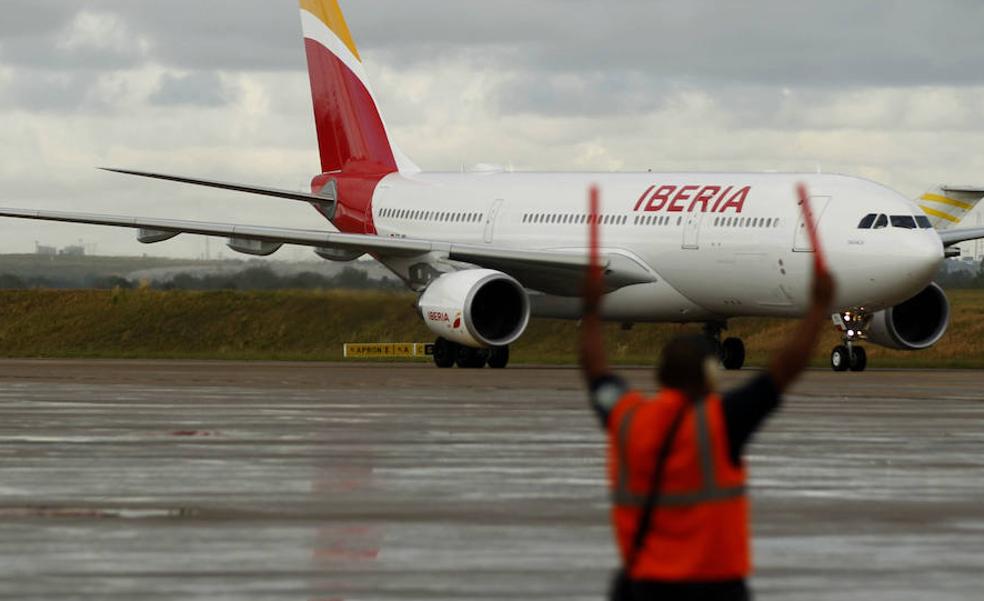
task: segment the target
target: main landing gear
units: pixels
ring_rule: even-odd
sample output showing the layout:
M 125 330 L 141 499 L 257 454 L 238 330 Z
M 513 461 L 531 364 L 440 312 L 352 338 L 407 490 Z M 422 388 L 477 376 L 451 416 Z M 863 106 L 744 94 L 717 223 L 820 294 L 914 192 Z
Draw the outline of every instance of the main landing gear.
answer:
M 744 342 L 740 339 L 733 336 L 722 341 L 722 332 L 727 329 L 726 323 L 705 323 L 704 333 L 705 335 L 717 351 L 723 367 L 727 370 L 739 370 L 744 366 L 746 353 Z
M 867 367 L 867 356 L 864 347 L 860 346 L 859 342 L 866 339 L 866 333 L 871 317 L 863 308 L 836 314 L 832 317 L 834 324 L 843 334 L 843 344 L 836 346 L 831 353 L 830 362 L 832 369 L 836 372 L 844 372 L 848 371 L 859 372 L 865 371 Z
M 440 368 L 450 368 L 456 365 L 460 368 L 469 369 L 483 369 L 486 365 L 494 369 L 504 369 L 509 363 L 509 347 L 495 347 L 487 349 L 474 349 L 439 337 L 435 342 L 433 356 L 435 364 Z

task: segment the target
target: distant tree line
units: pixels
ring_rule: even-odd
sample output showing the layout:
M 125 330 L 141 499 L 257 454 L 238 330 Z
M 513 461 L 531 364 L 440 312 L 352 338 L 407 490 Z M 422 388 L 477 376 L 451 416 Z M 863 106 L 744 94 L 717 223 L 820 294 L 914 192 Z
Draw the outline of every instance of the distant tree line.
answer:
M 148 283 L 150 288 L 160 290 L 190 290 L 195 291 L 240 290 L 246 291 L 344 289 L 353 290 L 404 290 L 403 283 L 393 278 L 373 279 L 364 271 L 348 267 L 338 274 L 331 276 L 310 272 L 281 275 L 266 267 L 256 267 L 233 273 L 198 275 L 189 273 L 180 273 L 169 279 L 157 280 Z M 143 286 L 142 282 L 115 276 L 92 275 L 77 279 L 29 277 L 0 273 L 0 290 L 29 289 L 133 289 Z

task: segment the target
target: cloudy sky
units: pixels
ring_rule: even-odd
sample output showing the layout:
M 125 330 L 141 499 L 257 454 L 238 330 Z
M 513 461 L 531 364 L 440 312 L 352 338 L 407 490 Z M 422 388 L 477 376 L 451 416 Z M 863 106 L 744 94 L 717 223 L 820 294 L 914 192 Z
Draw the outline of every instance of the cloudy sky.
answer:
M 396 141 L 425 170 L 456 170 L 480 163 L 511 165 L 518 170 L 821 170 L 871 177 L 914 197 L 935 183 L 984 184 L 984 4 L 977 0 L 902 1 L 788 0 L 711 1 L 601 0 L 341 0 Z M 121 166 L 304 190 L 318 164 L 296 0 L 3 0 L 0 18 L 0 205 L 307 227 L 321 226 L 314 211 L 302 205 L 126 178 L 95 171 L 96 166 Z M 138 245 L 129 231 L 24 222 L 1 222 L 0 252 L 31 252 L 35 242 L 64 244 L 83 239 L 103 254 L 201 255 L 203 241 L 188 236 L 153 247 Z M 281 258 L 308 257 L 307 251 L 288 251 Z

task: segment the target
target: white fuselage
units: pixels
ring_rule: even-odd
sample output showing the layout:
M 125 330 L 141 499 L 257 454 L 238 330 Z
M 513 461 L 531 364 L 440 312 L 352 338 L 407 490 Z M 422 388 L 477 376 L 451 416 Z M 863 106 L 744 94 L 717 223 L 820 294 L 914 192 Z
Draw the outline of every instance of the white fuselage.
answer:
M 859 223 L 868 214 L 915 217 L 922 214 L 915 204 L 892 190 L 866 180 L 837 175 L 675 173 L 601 174 L 480 173 L 476 174 L 394 174 L 381 181 L 372 202 L 373 220 L 379 236 L 415 238 L 533 250 L 586 250 L 588 229 L 585 224 L 589 186 L 598 184 L 602 195 L 602 253 L 626 255 L 652 272 L 655 282 L 625 287 L 605 297 L 605 317 L 612 320 L 694 322 L 742 316 L 797 316 L 805 311 L 813 254 L 795 195 L 796 183 L 807 184 L 828 263 L 839 283 L 838 306 L 882 310 L 912 297 L 931 282 L 943 259 L 943 246 L 935 230 L 892 227 L 860 230 Z M 534 294 L 534 314 L 541 317 L 578 318 L 579 299 Z M 397 275 L 409 282 L 409 261 L 399 259 L 384 261 Z M 433 256 L 429 260 L 439 272 L 465 268 Z

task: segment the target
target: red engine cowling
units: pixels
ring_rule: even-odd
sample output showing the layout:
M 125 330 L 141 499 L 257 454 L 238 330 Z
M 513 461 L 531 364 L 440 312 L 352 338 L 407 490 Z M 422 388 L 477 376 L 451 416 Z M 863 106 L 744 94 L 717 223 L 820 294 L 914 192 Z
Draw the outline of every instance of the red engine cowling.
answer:
M 924 350 L 934 345 L 945 335 L 950 319 L 950 304 L 946 295 L 940 286 L 933 283 L 914 297 L 894 307 L 875 314 L 868 328 L 868 338 L 877 345 L 899 350 Z

